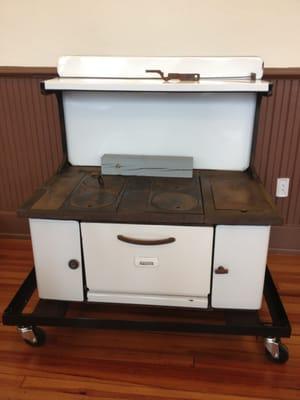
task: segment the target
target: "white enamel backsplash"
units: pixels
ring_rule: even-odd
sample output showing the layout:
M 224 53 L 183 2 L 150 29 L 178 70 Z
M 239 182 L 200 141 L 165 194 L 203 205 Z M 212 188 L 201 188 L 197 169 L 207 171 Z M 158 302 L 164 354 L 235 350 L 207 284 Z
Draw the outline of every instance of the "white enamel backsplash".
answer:
M 249 166 L 256 101 L 256 93 L 129 93 L 79 92 L 65 91 L 63 97 L 69 161 L 74 165 L 99 165 L 103 153 L 151 155 L 193 156 L 194 160 L 194 168 L 205 169 L 244 170 Z

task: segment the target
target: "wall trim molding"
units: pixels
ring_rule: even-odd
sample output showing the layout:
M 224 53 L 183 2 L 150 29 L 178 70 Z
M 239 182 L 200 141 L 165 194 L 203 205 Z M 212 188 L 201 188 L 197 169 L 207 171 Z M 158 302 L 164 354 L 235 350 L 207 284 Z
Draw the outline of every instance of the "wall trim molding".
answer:
M 13 77 L 35 77 L 56 76 L 57 72 L 56 67 L 30 67 L 10 66 L 0 66 L 0 76 Z
M 286 68 L 275 67 L 273 68 L 265 68 L 264 70 L 264 74 L 263 78 L 268 79 L 272 79 L 276 78 L 281 79 L 296 79 L 300 78 L 300 67 Z
M 0 66 L 0 76 L 22 77 L 27 76 L 35 77 L 56 76 L 57 72 L 56 67 L 35 67 L 27 66 L 29 67 L 15 66 Z M 268 67 L 264 69 L 264 79 L 272 79 L 276 78 L 283 79 L 295 79 L 300 78 L 300 67 L 292 67 L 288 68 L 278 67 Z

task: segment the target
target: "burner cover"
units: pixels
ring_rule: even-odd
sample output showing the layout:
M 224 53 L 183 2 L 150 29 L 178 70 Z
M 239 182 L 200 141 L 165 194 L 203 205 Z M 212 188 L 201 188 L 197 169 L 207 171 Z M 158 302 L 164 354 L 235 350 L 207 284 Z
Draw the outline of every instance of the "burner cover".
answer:
M 115 201 L 115 197 L 111 192 L 104 190 L 98 190 L 98 192 L 83 192 L 83 191 L 75 196 L 71 199 L 71 204 L 73 207 L 84 208 L 100 208 L 105 207 L 111 204 Z
M 105 177 L 105 178 L 100 185 L 97 174 L 94 174 L 85 178 L 77 189 L 72 195 L 70 201 L 69 206 L 84 209 L 94 209 L 106 207 L 111 205 L 115 203 L 123 184 L 123 180 L 117 179 L 112 179 L 115 177 Z
M 179 192 L 162 192 L 153 196 L 152 201 L 152 205 L 160 209 L 166 210 L 179 211 L 184 211 L 191 210 L 197 207 L 198 201 L 194 196 L 187 194 Z

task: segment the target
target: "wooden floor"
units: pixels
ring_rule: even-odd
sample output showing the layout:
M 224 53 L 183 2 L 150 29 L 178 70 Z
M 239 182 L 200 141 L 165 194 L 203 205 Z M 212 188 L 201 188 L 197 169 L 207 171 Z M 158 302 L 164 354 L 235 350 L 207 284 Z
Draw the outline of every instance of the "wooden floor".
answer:
M 57 399 L 121 399 L 144 400 L 199 399 L 212 400 L 271 399 L 300 400 L 300 256 L 270 255 L 269 264 L 292 323 L 293 333 L 292 339 L 284 339 L 290 350 L 290 359 L 286 365 L 273 364 L 265 358 L 262 340 L 250 337 L 241 337 L 209 335 L 196 335 L 161 333 L 124 332 L 91 330 L 77 330 L 68 328 L 47 328 L 47 344 L 40 348 L 31 348 L 22 341 L 14 327 L 0 326 L 0 399 L 34 399 L 38 400 Z M 0 308 L 1 314 L 21 282 L 32 266 L 32 255 L 29 241 L 2 239 L 0 243 Z

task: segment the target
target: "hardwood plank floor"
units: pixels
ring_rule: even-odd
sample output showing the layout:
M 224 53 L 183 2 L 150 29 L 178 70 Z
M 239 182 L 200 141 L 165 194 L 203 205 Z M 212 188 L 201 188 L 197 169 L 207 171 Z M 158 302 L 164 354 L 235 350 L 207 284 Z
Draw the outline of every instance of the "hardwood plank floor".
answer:
M 269 265 L 281 294 L 292 324 L 293 337 L 284 340 L 290 350 L 290 359 L 286 365 L 273 364 L 265 358 L 262 339 L 251 337 L 141 332 L 86 330 L 66 328 L 45 328 L 47 335 L 47 344 L 40 348 L 32 348 L 24 344 L 14 327 L 0 326 L 0 399 L 55 399 L 59 400 L 80 399 L 120 399 L 165 400 L 178 399 L 183 400 L 194 399 L 201 400 L 300 399 L 300 256 L 280 255 L 271 254 L 269 258 Z M 1 239 L 0 244 L 0 310 L 1 314 L 20 284 L 32 267 L 32 255 L 30 242 L 25 240 Z

